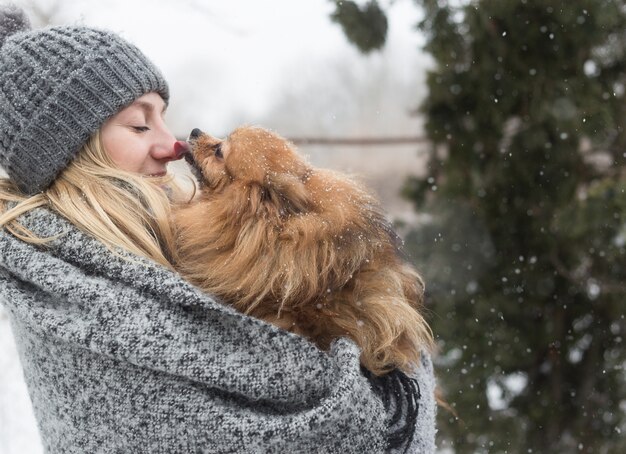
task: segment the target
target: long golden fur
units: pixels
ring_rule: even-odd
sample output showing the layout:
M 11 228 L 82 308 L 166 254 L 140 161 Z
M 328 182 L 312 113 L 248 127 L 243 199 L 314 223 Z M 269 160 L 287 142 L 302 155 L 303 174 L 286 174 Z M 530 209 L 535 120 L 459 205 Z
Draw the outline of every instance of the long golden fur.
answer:
M 419 274 L 399 256 L 398 239 L 375 199 L 359 185 L 342 174 L 312 167 L 302 159 L 285 139 L 261 127 L 241 127 L 223 141 L 203 133 L 191 143 L 193 158 L 188 159 L 200 181 L 201 194 L 193 201 L 174 210 L 174 217 L 179 239 L 178 250 L 180 260 L 176 267 L 183 276 L 205 291 L 216 295 L 240 311 L 309 338 L 323 349 L 327 349 L 333 339 L 343 336 L 351 337 L 362 348 L 361 363 L 376 375 L 383 374 L 397 367 L 407 371 L 419 360 L 419 350 L 432 348 L 432 334 L 420 312 L 424 286 Z

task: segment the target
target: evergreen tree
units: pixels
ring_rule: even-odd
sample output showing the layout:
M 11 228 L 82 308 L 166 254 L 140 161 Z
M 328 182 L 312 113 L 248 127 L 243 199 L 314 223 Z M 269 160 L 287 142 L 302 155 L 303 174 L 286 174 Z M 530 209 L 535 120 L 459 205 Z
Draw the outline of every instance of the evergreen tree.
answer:
M 453 445 L 455 452 L 626 452 L 624 411 L 626 351 L 624 347 L 626 300 L 626 144 L 625 123 L 626 7 L 624 0 L 479 0 L 460 2 L 416 0 L 425 13 L 420 28 L 427 38 L 426 50 L 432 54 L 436 66 L 428 75 L 429 94 L 420 110 L 426 116 L 426 131 L 433 144 L 427 176 L 407 182 L 406 192 L 420 212 L 430 213 L 432 221 L 407 235 L 406 244 L 426 278 L 431 324 L 441 344 L 438 373 L 444 396 L 458 414 L 458 419 L 444 409 L 439 411 L 440 444 Z

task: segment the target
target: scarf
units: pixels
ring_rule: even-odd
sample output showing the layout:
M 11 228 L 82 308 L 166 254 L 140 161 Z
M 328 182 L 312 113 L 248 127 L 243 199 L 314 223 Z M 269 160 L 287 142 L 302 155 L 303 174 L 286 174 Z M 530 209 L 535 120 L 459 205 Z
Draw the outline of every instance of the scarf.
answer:
M 4 230 L 0 230 L 0 301 L 7 309 L 44 448 L 49 453 L 89 452 L 180 453 L 216 453 L 271 452 L 327 453 L 434 452 L 435 412 L 433 366 L 427 353 L 410 377 L 398 372 L 378 379 L 360 371 L 358 347 L 349 339 L 338 339 L 327 353 L 301 337 L 242 314 L 208 296 L 171 271 L 151 261 L 121 250 L 113 251 L 48 209 L 39 208 L 20 216 L 19 222 L 39 237 L 60 236 L 44 246 L 25 243 Z

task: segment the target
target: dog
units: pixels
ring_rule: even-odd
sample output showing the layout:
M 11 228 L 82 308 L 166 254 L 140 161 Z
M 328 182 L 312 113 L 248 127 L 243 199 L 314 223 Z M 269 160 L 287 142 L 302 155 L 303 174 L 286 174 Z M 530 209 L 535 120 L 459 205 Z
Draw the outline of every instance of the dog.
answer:
M 199 192 L 193 200 L 175 208 L 173 216 L 178 238 L 178 271 L 187 280 L 242 312 L 307 338 L 326 351 L 337 337 L 348 336 L 361 348 L 361 365 L 378 377 L 397 368 L 409 373 L 419 360 L 420 350 L 433 347 L 432 333 L 421 313 L 424 285 L 417 271 L 401 257 L 399 240 L 375 198 L 361 185 L 341 173 L 312 167 L 285 138 L 260 127 L 244 126 L 236 129 L 223 141 L 195 128 L 188 140 L 190 149 L 185 158 L 198 180 Z

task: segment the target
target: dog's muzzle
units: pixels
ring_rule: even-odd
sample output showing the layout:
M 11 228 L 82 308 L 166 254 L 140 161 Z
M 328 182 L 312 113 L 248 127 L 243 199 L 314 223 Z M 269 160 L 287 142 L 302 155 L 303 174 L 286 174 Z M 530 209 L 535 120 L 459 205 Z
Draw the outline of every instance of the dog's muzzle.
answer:
M 184 154 L 184 159 L 189 165 L 192 173 L 199 183 L 202 184 L 204 183 L 204 176 L 201 168 L 198 164 L 194 158 L 192 151 L 188 151 L 190 152 Z

